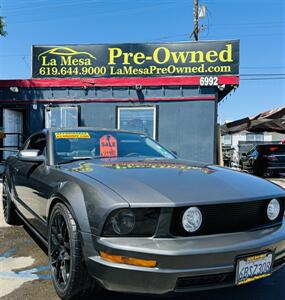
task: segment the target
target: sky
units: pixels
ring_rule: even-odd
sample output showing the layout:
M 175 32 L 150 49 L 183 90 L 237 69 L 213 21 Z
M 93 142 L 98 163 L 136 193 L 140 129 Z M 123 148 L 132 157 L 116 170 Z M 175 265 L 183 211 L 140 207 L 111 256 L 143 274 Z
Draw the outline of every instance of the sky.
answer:
M 78 44 L 123 43 L 166 42 L 189 41 L 193 26 L 193 0 L 41 0 L 0 0 L 0 16 L 5 17 L 7 37 L 0 37 L 0 79 L 22 79 L 31 78 L 31 45 L 36 44 Z M 218 112 L 218 120 L 222 123 L 227 120 L 234 120 L 285 105 L 285 0 L 199 0 L 199 5 L 207 5 L 207 16 L 199 21 L 204 27 L 199 36 L 199 40 L 217 40 L 240 39 L 240 71 L 241 79 L 240 86 L 233 92 L 220 102 Z

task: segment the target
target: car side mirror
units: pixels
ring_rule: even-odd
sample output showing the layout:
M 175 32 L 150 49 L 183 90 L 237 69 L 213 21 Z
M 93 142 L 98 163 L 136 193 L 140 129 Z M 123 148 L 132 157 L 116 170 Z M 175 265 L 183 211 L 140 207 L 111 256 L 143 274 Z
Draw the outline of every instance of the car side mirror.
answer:
M 20 150 L 18 156 L 19 160 L 23 161 L 32 162 L 41 162 L 45 161 L 45 156 L 43 155 L 39 155 L 39 150 Z

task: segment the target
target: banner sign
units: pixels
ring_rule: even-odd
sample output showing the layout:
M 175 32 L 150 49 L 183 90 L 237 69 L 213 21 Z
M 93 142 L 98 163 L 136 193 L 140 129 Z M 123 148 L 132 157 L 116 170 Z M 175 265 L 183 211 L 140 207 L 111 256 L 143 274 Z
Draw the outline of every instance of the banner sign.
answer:
M 239 40 L 233 40 L 231 41 L 190 42 L 155 44 L 137 44 L 73 45 L 41 46 L 33 46 L 32 51 L 32 78 L 64 78 L 71 77 L 75 78 L 86 77 L 153 77 L 202 75 L 200 76 L 235 75 L 239 74 Z

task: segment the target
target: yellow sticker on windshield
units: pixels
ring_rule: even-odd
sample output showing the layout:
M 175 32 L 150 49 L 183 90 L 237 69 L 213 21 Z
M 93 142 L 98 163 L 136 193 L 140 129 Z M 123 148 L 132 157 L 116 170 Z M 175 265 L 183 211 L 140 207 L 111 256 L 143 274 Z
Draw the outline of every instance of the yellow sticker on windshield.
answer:
M 82 138 L 80 139 L 88 138 L 88 139 L 90 138 L 90 134 L 87 132 L 56 132 L 55 135 L 56 139 L 75 138 Z

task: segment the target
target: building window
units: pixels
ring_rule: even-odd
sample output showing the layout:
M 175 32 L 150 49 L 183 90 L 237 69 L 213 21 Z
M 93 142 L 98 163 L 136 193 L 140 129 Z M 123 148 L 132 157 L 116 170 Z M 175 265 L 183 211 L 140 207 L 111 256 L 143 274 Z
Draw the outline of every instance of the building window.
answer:
M 119 107 L 118 110 L 117 121 L 118 119 L 117 128 L 119 129 L 126 130 L 130 130 L 142 132 L 146 134 L 154 139 L 156 138 L 156 107 Z
M 264 135 L 263 133 L 259 134 L 253 133 L 247 133 L 246 136 L 246 141 L 253 142 L 263 142 L 264 140 Z
M 225 134 L 222 138 L 222 143 L 225 145 L 231 145 L 232 143 L 232 136 L 228 134 L 226 136 Z
M 57 107 L 47 107 L 45 110 L 45 127 L 48 128 L 67 128 L 78 127 L 78 106 L 61 106 Z

